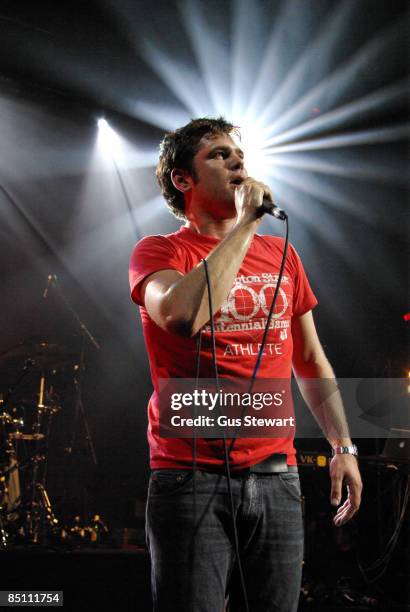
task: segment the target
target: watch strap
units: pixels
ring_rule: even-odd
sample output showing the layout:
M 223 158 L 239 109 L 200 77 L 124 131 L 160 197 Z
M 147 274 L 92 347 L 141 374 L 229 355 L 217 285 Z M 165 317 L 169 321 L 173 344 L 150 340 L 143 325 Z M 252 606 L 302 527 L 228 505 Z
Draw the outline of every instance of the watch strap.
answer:
M 348 446 L 341 446 L 333 447 L 332 452 L 332 456 L 334 456 L 338 454 L 352 454 L 350 455 L 358 456 L 358 449 L 356 445 L 352 445 Z

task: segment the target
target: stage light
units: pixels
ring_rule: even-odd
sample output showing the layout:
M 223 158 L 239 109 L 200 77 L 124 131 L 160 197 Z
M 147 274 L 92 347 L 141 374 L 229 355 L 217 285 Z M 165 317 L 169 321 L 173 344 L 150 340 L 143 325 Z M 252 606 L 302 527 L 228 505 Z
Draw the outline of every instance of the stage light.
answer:
M 391 105 L 401 103 L 407 92 L 407 84 L 403 82 L 388 83 L 378 91 L 367 90 L 356 77 L 380 60 L 400 36 L 403 25 L 398 22 L 388 24 L 351 51 L 342 61 L 332 62 L 331 58 L 338 55 L 347 25 L 354 15 L 354 3 L 344 3 L 327 12 L 312 38 L 306 36 L 304 23 L 310 9 L 296 17 L 287 2 L 277 13 L 271 29 L 266 28 L 269 10 L 259 6 L 250 8 L 245 0 L 233 4 L 232 24 L 218 23 L 218 28 L 212 28 L 210 14 L 198 0 L 183 0 L 178 17 L 195 61 L 189 63 L 184 54 L 183 61 L 170 53 L 164 36 L 154 40 L 148 34 L 130 38 L 130 42 L 176 99 L 177 103 L 167 107 L 162 99 L 154 103 L 138 99 L 133 110 L 137 117 L 171 131 L 192 117 L 222 115 L 240 128 L 246 164 L 249 174 L 275 187 L 287 160 L 296 189 L 300 183 L 298 172 L 292 169 L 294 159 L 301 153 L 398 141 L 406 136 L 405 125 L 400 125 L 382 129 L 366 129 L 346 131 L 346 122 L 352 123 L 365 112 L 370 116 Z M 294 37 L 300 44 L 294 52 L 287 48 L 287 40 L 282 34 L 291 19 L 294 24 Z M 226 55 L 227 33 L 231 35 L 230 64 L 220 59 Z M 280 169 L 275 163 L 278 153 L 292 153 L 281 159 Z M 388 167 L 384 173 L 386 179 L 392 175 Z M 330 51 L 318 56 L 318 48 Z M 356 95 L 350 94 L 354 82 Z M 250 19 L 253 27 L 249 32 Z
M 98 119 L 97 123 L 98 127 L 98 143 L 102 150 L 112 155 L 117 152 L 118 152 L 120 140 L 116 132 L 110 125 L 106 119 L 102 117 Z
M 157 95 L 131 97 L 127 103 L 130 114 L 158 128 L 171 131 L 198 116 L 223 116 L 239 128 L 242 137 L 237 145 L 244 150 L 247 173 L 270 186 L 279 203 L 307 227 L 306 240 L 317 235 L 339 253 L 356 270 L 364 261 L 352 250 L 347 253 L 345 230 L 335 219 L 335 210 L 378 228 L 379 203 L 384 185 L 404 183 L 405 169 L 400 163 L 383 155 L 381 145 L 403 141 L 409 133 L 409 126 L 401 121 L 400 112 L 393 124 L 378 123 L 378 116 L 390 109 L 401 110 L 408 92 L 408 82 L 395 71 L 395 53 L 400 47 L 405 31 L 403 20 L 391 21 L 345 48 L 345 34 L 355 16 L 356 4 L 350 2 L 331 6 L 313 25 L 311 8 L 304 5 L 295 13 L 292 2 L 279 3 L 273 12 L 270 3 L 250 4 L 243 0 L 234 3 L 226 20 L 222 14 L 215 23 L 214 16 L 200 0 L 182 0 L 174 17 L 179 44 L 175 46 L 175 36 L 169 37 L 169 23 L 166 14 L 155 22 L 156 37 L 145 27 L 137 32 L 127 14 L 119 7 L 117 16 L 123 23 L 128 42 L 160 82 Z M 374 191 L 372 212 L 363 205 L 364 181 L 381 184 L 382 189 Z M 120 135 L 121 151 L 115 155 L 115 162 L 122 168 L 130 163 L 130 155 L 124 153 L 124 138 Z M 153 148 L 146 157 L 148 165 L 155 166 L 157 150 Z M 378 81 L 372 78 L 375 65 L 383 67 Z M 388 252 L 383 259 L 386 271 L 390 268 Z M 108 138 L 107 149 L 113 151 Z M 391 275 L 387 274 L 392 292 Z M 385 79 L 390 70 L 394 76 Z M 357 77 L 364 74 L 369 75 L 366 79 Z M 361 122 L 363 117 L 374 120 Z
M 264 148 L 265 134 L 263 127 L 259 125 L 257 121 L 253 121 L 249 119 L 245 121 L 238 116 L 237 121 L 233 118 L 233 123 L 239 126 L 240 134 L 240 139 L 234 138 L 244 153 L 245 166 L 249 175 L 268 183 L 270 168 L 272 161 L 270 156 L 265 154 Z

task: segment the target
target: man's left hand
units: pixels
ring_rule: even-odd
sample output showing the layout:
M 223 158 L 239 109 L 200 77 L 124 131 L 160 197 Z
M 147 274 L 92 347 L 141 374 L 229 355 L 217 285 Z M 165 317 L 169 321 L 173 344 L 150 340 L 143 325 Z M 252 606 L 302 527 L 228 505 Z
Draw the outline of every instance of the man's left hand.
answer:
M 333 521 L 336 526 L 341 526 L 351 519 L 360 507 L 362 487 L 363 487 L 357 461 L 354 455 L 346 454 L 337 454 L 332 459 L 330 465 L 331 491 L 331 504 L 337 506 L 341 503 L 342 495 L 342 487 L 345 483 L 348 492 L 348 496 L 345 502 L 338 509 Z

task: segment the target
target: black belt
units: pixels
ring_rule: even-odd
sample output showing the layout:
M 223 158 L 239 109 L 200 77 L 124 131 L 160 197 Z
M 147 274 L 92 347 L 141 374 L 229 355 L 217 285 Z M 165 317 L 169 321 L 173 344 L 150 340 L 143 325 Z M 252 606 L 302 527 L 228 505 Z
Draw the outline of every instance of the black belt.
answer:
M 291 466 L 287 465 L 287 454 L 273 454 L 261 462 L 247 468 L 236 470 L 232 469 L 230 473 L 231 477 L 242 477 L 251 474 L 276 474 L 290 472 L 297 473 L 298 469 L 297 466 Z

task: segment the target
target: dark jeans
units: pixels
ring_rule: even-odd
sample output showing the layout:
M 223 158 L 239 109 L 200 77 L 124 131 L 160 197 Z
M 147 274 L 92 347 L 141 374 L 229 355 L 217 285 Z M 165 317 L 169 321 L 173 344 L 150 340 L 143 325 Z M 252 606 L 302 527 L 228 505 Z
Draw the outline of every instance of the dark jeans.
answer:
M 228 591 L 231 612 L 244 610 L 235 561 L 232 527 L 226 477 L 220 474 L 198 471 L 194 472 L 182 470 L 154 470 L 150 480 L 147 507 L 147 536 L 151 555 L 154 610 L 158 612 L 223 612 Z M 298 474 L 289 472 L 281 474 L 254 474 L 232 478 L 232 488 L 240 551 L 248 596 L 250 612 L 296 612 L 298 603 L 303 555 L 303 532 L 300 487 Z

